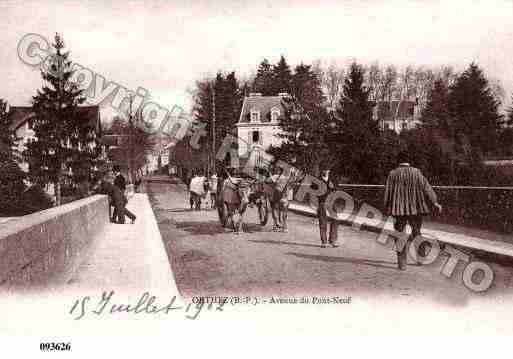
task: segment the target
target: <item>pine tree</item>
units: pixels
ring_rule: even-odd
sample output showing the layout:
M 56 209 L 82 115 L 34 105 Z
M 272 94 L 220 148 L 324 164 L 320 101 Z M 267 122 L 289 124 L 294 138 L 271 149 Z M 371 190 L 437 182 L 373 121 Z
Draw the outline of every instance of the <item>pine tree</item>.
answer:
M 32 182 L 43 184 L 54 183 L 56 206 L 61 204 L 61 187 L 66 173 L 73 172 L 74 176 L 88 176 L 99 154 L 100 147 L 90 126 L 89 120 L 83 112 L 79 111 L 79 106 L 86 101 L 82 91 L 71 79 L 73 73 L 69 56 L 69 52 L 63 52 L 64 43 L 61 37 L 56 33 L 53 48 L 55 52 L 51 58 L 49 67 L 40 72 L 45 83 L 33 98 L 34 126 L 36 141 L 29 143 L 24 154 L 29 163 L 29 176 Z M 96 144 L 95 148 L 92 143 Z
M 379 139 L 378 123 L 372 117 L 372 105 L 369 99 L 370 90 L 364 86 L 364 79 L 365 71 L 362 66 L 356 63 L 352 63 L 350 67 L 349 72 L 344 81 L 342 95 L 337 112 L 337 116 L 341 121 L 338 130 L 338 149 L 337 151 L 342 159 L 337 166 L 339 172 L 355 181 L 362 183 L 372 183 L 376 181 L 374 170 L 378 165 L 380 153 L 376 150 Z
M 512 96 L 511 103 L 512 103 L 510 107 L 509 107 L 507 111 L 505 124 L 509 127 L 513 126 L 513 94 Z
M 260 64 L 258 69 L 257 74 L 253 82 L 252 91 L 255 92 L 260 93 L 264 96 L 269 96 L 276 95 L 275 91 L 274 80 L 274 75 L 272 67 L 268 60 L 264 59 Z
M 206 163 L 208 157 L 212 158 L 227 135 L 232 133 L 239 118 L 243 99 L 243 94 L 239 86 L 235 71 L 225 75 L 219 71 L 214 80 L 208 79 L 197 82 L 196 90 L 194 98 L 194 119 L 199 123 L 205 125 L 205 129 L 207 136 L 202 137 L 201 148 L 197 151 L 202 151 L 205 157 L 204 162 Z M 213 110 L 215 104 L 215 128 L 213 123 L 214 117 Z M 214 149 L 214 135 L 215 137 L 215 152 Z M 190 139 L 183 139 L 187 141 Z
M 454 119 L 453 130 L 458 141 L 468 140 L 473 152 L 477 154 L 484 154 L 494 152 L 497 148 L 498 132 L 502 122 L 502 117 L 498 112 L 499 103 L 495 98 L 481 69 L 473 62 L 456 80 L 450 90 L 449 103 L 450 114 Z
M 499 138 L 500 155 L 510 156 L 513 155 L 513 95 L 512 98 L 512 105 L 506 110 L 506 114 L 505 125 L 500 131 Z
M 292 96 L 282 100 L 285 111 L 280 126 L 283 132 L 281 136 L 285 142 L 278 148 L 273 148 L 269 151 L 275 158 L 288 161 L 295 159 L 298 167 L 307 172 L 318 175 L 320 167 L 324 164 L 331 162 L 327 140 L 329 132 L 329 123 L 333 120 L 323 106 L 323 97 L 319 80 L 309 65 L 302 64 L 297 66 L 292 77 Z
M 449 90 L 445 83 L 442 79 L 437 79 L 434 83 L 428 94 L 427 104 L 422 113 L 421 121 L 425 128 L 440 130 L 445 135 L 451 136 L 451 131 L 452 129 L 448 104 L 449 96 Z
M 295 67 L 295 71 L 292 77 L 292 82 L 291 89 L 292 94 L 306 111 L 316 111 L 316 107 L 322 106 L 324 99 L 320 80 L 316 74 L 315 74 L 310 65 L 301 64 Z
M 290 68 L 283 56 L 282 55 L 277 65 L 273 65 L 273 70 L 274 88 L 273 90 L 274 94 L 285 93 L 285 92 L 290 94 L 291 90 L 292 76 Z

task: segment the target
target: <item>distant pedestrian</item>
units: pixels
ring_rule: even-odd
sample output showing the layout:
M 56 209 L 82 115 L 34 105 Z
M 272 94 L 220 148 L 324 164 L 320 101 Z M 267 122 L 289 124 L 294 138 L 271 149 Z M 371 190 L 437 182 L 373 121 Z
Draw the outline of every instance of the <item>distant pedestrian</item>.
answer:
M 126 181 L 125 177 L 121 174 L 120 167 L 116 165 L 116 166 L 113 167 L 114 175 L 114 186 L 116 186 L 121 192 L 122 193 L 125 200 L 127 203 L 126 194 L 125 196 L 126 186 Z M 117 208 L 118 207 L 114 206 L 113 216 L 111 221 L 119 224 L 121 220 L 124 224 L 124 216 L 122 216 L 118 213 Z
M 407 261 L 407 251 L 412 240 L 417 236 L 421 234 L 421 228 L 424 215 L 430 212 L 429 204 L 435 206 L 440 213 L 443 207 L 438 203 L 436 194 L 431 186 L 419 169 L 412 167 L 409 163 L 409 154 L 406 152 L 401 152 L 398 157 L 399 166 L 390 172 L 387 179 L 384 198 L 384 206 L 388 214 L 394 217 L 394 229 L 399 232 L 403 232 L 407 223 L 411 226 L 412 232 L 402 250 L 397 252 L 398 260 L 398 266 L 400 270 L 405 270 Z
M 210 194 L 211 208 L 214 209 L 216 208 L 217 195 L 218 179 L 217 175 L 214 173 L 211 177 L 209 182 L 210 184 Z
M 338 247 L 338 221 L 328 216 L 328 212 L 326 206 L 326 199 L 330 193 L 336 190 L 336 186 L 332 181 L 330 177 L 330 169 L 324 169 L 321 173 L 321 179 L 325 184 L 327 189 L 325 193 L 318 198 L 318 206 L 317 213 L 319 224 L 320 235 L 321 243 L 321 248 L 326 248 L 328 243 L 333 247 Z M 328 234 L 328 226 L 329 228 L 329 237 Z
M 103 178 L 102 180 L 98 182 L 97 187 L 100 191 L 100 193 L 107 194 L 109 197 L 109 202 L 114 208 L 117 215 L 115 218 L 113 215 L 114 222 L 121 224 L 125 223 L 125 216 L 130 218 L 132 225 L 136 219 L 136 215 L 134 214 L 126 208 L 127 201 L 125 196 L 123 192 L 116 186 L 112 184 Z
M 120 190 L 124 192 L 126 189 L 126 181 L 125 177 L 121 174 L 120 167 L 118 166 L 114 166 L 113 169 L 115 177 L 114 180 L 114 185 L 118 187 Z
M 190 201 L 191 209 L 198 210 L 198 212 L 201 208 L 201 199 L 205 193 L 205 177 L 196 174 L 191 180 L 189 188 L 190 196 Z

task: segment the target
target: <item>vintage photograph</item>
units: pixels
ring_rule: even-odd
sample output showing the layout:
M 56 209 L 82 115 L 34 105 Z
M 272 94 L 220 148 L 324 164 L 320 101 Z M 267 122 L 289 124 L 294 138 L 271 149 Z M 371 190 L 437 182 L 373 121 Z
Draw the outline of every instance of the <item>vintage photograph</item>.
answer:
M 177 331 L 194 323 L 190 333 L 219 325 L 255 333 L 304 333 L 320 326 L 332 336 L 344 333 L 356 336 L 414 334 L 467 336 L 512 334 L 513 268 L 513 2 L 509 1 L 234 1 L 145 1 L 5 0 L 0 2 L 0 327 L 0 337 L 31 335 L 39 340 L 29 342 L 33 353 L 85 350 L 79 339 L 86 332 L 108 337 Z

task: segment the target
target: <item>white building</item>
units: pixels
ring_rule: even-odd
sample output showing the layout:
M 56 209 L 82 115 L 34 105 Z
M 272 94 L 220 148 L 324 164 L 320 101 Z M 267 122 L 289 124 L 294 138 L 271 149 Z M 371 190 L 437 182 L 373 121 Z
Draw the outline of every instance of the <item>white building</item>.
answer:
M 280 122 L 284 115 L 284 108 L 282 99 L 289 94 L 283 93 L 278 96 L 263 96 L 259 93 L 251 93 L 249 97 L 245 97 L 243 103 L 239 120 L 236 125 L 238 140 L 238 152 L 239 158 L 242 162 L 251 161 L 256 165 L 261 161 L 269 161 L 272 157 L 264 152 L 272 146 L 279 146 L 283 141 L 282 137 L 277 136 L 281 133 Z
M 395 100 L 390 102 L 382 101 L 373 104 L 373 119 L 379 122 L 379 128 L 383 131 L 386 129 L 399 133 L 403 130 L 415 128 L 420 123 L 421 107 L 416 101 L 401 101 Z

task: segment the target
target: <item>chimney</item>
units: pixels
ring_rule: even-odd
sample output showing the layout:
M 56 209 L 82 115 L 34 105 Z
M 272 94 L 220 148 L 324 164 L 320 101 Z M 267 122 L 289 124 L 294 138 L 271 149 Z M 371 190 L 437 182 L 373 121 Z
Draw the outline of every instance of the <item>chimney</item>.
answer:
M 255 92 L 251 92 L 250 94 L 249 92 L 249 97 L 261 97 L 262 95 L 262 93 Z

